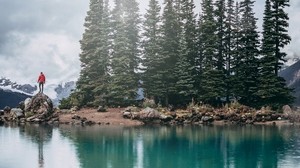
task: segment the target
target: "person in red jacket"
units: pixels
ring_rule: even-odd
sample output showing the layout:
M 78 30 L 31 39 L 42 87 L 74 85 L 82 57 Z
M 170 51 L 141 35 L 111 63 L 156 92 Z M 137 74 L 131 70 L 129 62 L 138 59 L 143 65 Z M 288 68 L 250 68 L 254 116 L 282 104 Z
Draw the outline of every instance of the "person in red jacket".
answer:
M 46 81 L 45 74 L 44 76 L 43 72 L 41 72 L 38 78 L 39 88 L 39 93 L 43 93 L 43 92 L 44 85 Z

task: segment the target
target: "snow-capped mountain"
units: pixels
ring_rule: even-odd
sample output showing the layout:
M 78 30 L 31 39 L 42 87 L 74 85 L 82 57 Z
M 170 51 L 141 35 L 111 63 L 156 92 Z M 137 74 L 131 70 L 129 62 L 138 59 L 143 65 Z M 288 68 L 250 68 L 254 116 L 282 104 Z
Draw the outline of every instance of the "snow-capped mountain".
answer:
M 28 97 L 30 97 L 34 95 L 38 92 L 38 87 L 37 85 L 25 84 L 17 84 L 16 82 L 12 82 L 10 79 L 3 77 L 1 78 L 0 79 L 0 109 L 6 106 L 15 107 L 19 104 L 18 103 L 24 100 Z M 46 84 L 44 88 L 44 93 L 46 94 L 52 99 L 54 106 L 58 106 L 61 99 L 68 97 L 73 89 L 75 89 L 75 81 L 70 81 L 72 82 L 68 82 L 60 84 Z
M 32 96 L 37 89 L 37 86 L 33 86 L 29 84 L 22 84 L 24 85 L 19 84 L 15 83 L 17 82 L 13 82 L 9 79 L 3 77 L 1 78 L 0 79 L 0 89 L 4 90 L 13 91 L 11 92 L 16 92 L 24 94 L 31 96 Z
M 27 84 L 21 85 L 11 81 L 11 80 L 2 77 L 1 79 L 0 77 L 0 109 L 3 109 L 5 106 L 14 107 L 18 106 L 19 103 L 27 98 L 32 96 L 33 94 L 37 89 L 37 88 L 38 87 Z

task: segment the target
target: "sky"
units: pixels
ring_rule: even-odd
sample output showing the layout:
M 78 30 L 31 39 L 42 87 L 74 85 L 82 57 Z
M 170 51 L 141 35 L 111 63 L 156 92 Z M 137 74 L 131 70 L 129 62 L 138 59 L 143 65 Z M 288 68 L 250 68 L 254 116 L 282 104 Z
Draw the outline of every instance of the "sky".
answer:
M 18 83 L 23 84 L 27 83 L 32 84 L 36 83 L 39 73 L 43 71 L 47 79 L 47 84 L 58 84 L 78 79 L 80 68 L 80 60 L 79 62 L 80 47 L 79 40 L 81 40 L 84 29 L 83 23 L 89 8 L 89 0 L 0 0 L 0 77 L 6 77 Z M 290 24 L 289 33 L 292 38 L 291 44 L 285 49 L 290 58 L 300 56 L 300 33 L 299 29 L 300 23 L 300 0 L 290 0 L 290 6 L 287 10 L 290 18 Z M 257 0 L 255 7 L 256 17 L 259 18 L 258 25 L 260 28 L 264 4 L 264 0 Z M 149 0 L 137 0 L 140 5 L 141 13 L 145 12 L 148 5 Z M 200 0 L 194 0 L 197 7 L 196 10 L 199 11 L 200 5 Z

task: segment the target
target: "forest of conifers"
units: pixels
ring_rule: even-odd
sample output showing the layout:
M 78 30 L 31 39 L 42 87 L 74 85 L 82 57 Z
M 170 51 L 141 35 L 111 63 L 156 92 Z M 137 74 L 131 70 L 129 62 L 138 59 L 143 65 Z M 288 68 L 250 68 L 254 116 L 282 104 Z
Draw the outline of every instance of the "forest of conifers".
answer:
M 288 34 L 288 15 L 286 10 L 289 6 L 289 0 L 265 0 L 262 30 L 258 31 L 257 20 L 254 11 L 254 0 L 201 0 L 201 13 L 195 13 L 195 4 L 193 0 L 165 0 L 161 6 L 158 0 L 149 0 L 149 4 L 145 14 L 141 15 L 136 0 L 114 0 L 114 5 L 111 6 L 109 0 L 90 0 L 90 7 L 85 20 L 85 30 L 81 42 L 81 51 L 80 55 L 81 67 L 80 77 L 77 83 L 77 88 L 64 103 L 80 106 L 128 106 L 136 103 L 137 91 L 141 87 L 146 98 L 152 99 L 163 106 L 171 105 L 178 106 L 184 106 L 191 102 L 202 103 L 218 106 L 233 101 L 237 101 L 241 104 L 257 108 L 264 106 L 269 106 L 276 108 L 293 102 L 291 90 L 287 88 L 284 79 L 277 75 L 285 61 L 286 53 L 282 50 L 292 40 Z

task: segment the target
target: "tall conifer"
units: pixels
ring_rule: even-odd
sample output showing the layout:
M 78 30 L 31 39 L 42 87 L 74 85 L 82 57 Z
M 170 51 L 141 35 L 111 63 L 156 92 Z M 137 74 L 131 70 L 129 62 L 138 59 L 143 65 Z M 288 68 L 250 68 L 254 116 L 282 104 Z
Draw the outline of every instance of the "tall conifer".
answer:
M 178 13 L 176 13 L 174 0 L 165 0 L 164 4 L 165 4 L 162 17 L 162 48 L 163 64 L 159 72 L 162 78 L 162 84 L 163 92 L 162 92 L 164 101 L 163 99 L 165 105 L 167 105 L 171 102 L 169 102 L 170 98 L 173 98 L 176 93 L 176 77 L 174 73 L 175 66 L 178 60 L 179 48 L 179 37 L 180 29 L 179 31 L 180 26 L 178 20 Z
M 240 43 L 239 54 L 238 60 L 239 60 L 237 67 L 236 72 L 238 78 L 238 82 L 241 84 L 238 90 L 238 94 L 240 98 L 240 102 L 246 105 L 255 106 L 258 100 L 255 94 L 258 89 L 258 71 L 259 65 L 258 61 L 259 51 L 259 37 L 256 24 L 257 19 L 254 15 L 253 8 L 254 1 L 250 0 L 244 0 L 240 2 L 241 24 L 241 29 L 240 36 L 241 38 L 239 42 Z
M 257 94 L 260 98 L 260 106 L 268 105 L 273 107 L 278 108 L 283 105 L 291 103 L 294 100 L 290 94 L 291 90 L 287 88 L 283 79 L 277 76 L 278 71 L 281 63 L 277 61 L 279 61 L 278 54 L 284 56 L 285 54 L 281 52 L 278 52 L 279 48 L 277 48 L 279 33 L 276 29 L 278 23 L 275 22 L 276 18 L 274 15 L 274 10 L 272 7 L 271 0 L 266 0 L 264 13 L 263 24 L 263 34 L 261 52 L 262 57 L 260 61 L 261 62 L 260 77 L 260 86 L 259 90 Z M 284 33 L 286 31 L 280 30 Z M 289 39 L 288 35 L 286 40 Z M 283 60 L 283 56 L 281 60 Z
M 193 98 L 195 98 L 197 92 L 196 83 L 197 72 L 196 69 L 197 66 L 196 61 L 197 57 L 196 38 L 196 16 L 194 12 L 195 5 L 193 0 L 188 0 L 184 1 L 181 1 L 180 18 L 181 31 L 180 34 L 179 58 L 175 70 L 175 74 L 177 77 L 176 88 L 178 93 L 180 97 L 179 99 L 182 103 L 186 103 L 191 102 Z
M 143 39 L 142 43 L 143 53 L 143 59 L 142 64 L 144 68 L 141 69 L 144 71 L 142 81 L 143 79 L 143 85 L 145 96 L 149 98 L 153 98 L 157 100 L 159 96 L 162 97 L 162 90 L 161 86 L 162 76 L 159 71 L 163 63 L 161 52 L 161 21 L 160 12 L 161 8 L 157 0 L 150 0 L 149 5 L 147 11 L 145 15 L 145 19 L 143 23 Z
M 207 103 L 216 105 L 220 103 L 221 96 L 224 96 L 224 89 L 223 85 L 224 79 L 222 79 L 224 73 L 220 70 L 221 68 L 220 63 L 221 61 L 217 54 L 218 50 L 218 45 L 217 26 L 214 13 L 214 6 L 212 0 L 203 0 L 201 4 L 202 4 L 202 13 L 200 29 L 200 40 L 203 58 L 202 63 L 203 63 L 202 70 L 202 77 L 200 85 L 201 85 L 201 91 L 199 94 L 201 100 Z
M 80 77 L 77 83 L 77 87 L 76 96 L 79 101 L 81 106 L 86 105 L 94 105 L 93 102 L 97 102 L 102 101 L 105 96 L 107 92 L 107 81 L 109 77 L 108 69 L 109 65 L 109 51 L 110 47 L 109 40 L 109 14 L 108 1 L 100 0 L 90 0 L 90 10 L 88 11 L 84 26 L 86 27 L 83 38 L 80 42 L 82 51 L 80 55 L 81 67 Z
M 112 71 L 111 82 L 109 89 L 109 95 L 111 103 L 115 105 L 127 105 L 132 103 L 136 98 L 138 87 L 138 83 L 139 79 L 136 72 L 138 68 L 139 60 L 139 26 L 140 20 L 138 12 L 138 3 L 134 0 L 115 0 L 115 7 L 113 11 L 113 19 L 112 17 L 113 25 L 113 47 L 111 61 L 111 67 Z

